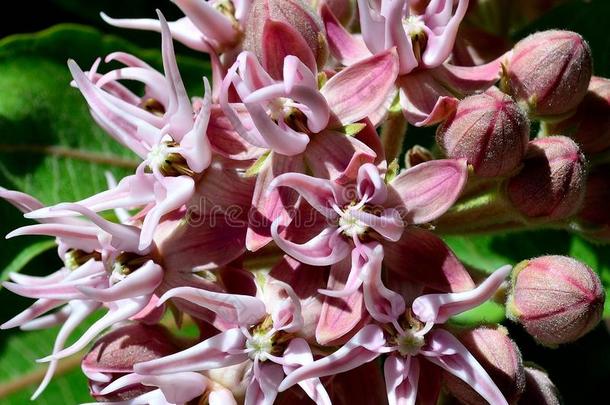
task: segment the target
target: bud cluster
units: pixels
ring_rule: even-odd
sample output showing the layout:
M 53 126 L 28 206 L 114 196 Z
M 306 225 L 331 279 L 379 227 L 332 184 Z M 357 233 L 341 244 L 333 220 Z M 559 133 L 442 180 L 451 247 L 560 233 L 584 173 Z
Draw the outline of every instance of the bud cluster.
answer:
M 497 59 L 467 66 L 456 65 L 465 55 L 463 27 L 475 8 L 466 0 L 208 0 L 173 0 L 186 16 L 169 24 L 159 10 L 157 20 L 121 20 L 103 16 L 111 25 L 160 31 L 163 71 L 158 71 L 131 54 L 113 53 L 104 59 L 125 65 L 101 74 L 100 59 L 86 72 L 72 59 L 67 65 L 97 124 L 140 159 L 136 171 L 118 181 L 108 176 L 108 189 L 80 201 L 46 206 L 27 194 L 0 188 L 0 196 L 37 223 L 19 228 L 7 236 L 44 235 L 55 237 L 63 267 L 43 278 L 12 273 L 4 288 L 37 301 L 0 327 L 32 329 L 61 325 L 52 353 L 41 360 L 50 366 L 34 398 L 42 393 L 61 360 L 93 345 L 81 360 L 94 400 L 119 404 L 260 404 L 309 402 L 321 405 L 351 403 L 439 403 L 449 396 L 466 405 L 558 403 L 558 393 L 545 371 L 527 364 L 506 326 L 494 324 L 457 328 L 453 317 L 507 293 L 506 314 L 540 343 L 552 347 L 579 339 L 600 323 L 605 297 L 601 282 L 593 270 L 571 257 L 543 256 L 499 268 L 482 280 L 477 270 L 463 264 L 440 236 L 549 226 L 575 230 L 592 239 L 610 241 L 609 195 L 610 87 L 607 79 L 592 77 L 591 50 L 579 33 L 552 30 L 532 34 Z M 174 39 L 208 55 L 214 73 L 199 96 L 189 99 L 173 47 Z M 407 126 L 437 126 L 435 147 L 413 146 L 401 156 Z M 197 338 L 178 338 L 168 326 L 171 314 L 177 322 L 197 327 Z M 97 311 L 103 316 L 69 345 L 68 336 Z M 495 52 L 482 40 L 472 61 Z M 123 85 L 123 78 L 141 83 L 142 95 Z

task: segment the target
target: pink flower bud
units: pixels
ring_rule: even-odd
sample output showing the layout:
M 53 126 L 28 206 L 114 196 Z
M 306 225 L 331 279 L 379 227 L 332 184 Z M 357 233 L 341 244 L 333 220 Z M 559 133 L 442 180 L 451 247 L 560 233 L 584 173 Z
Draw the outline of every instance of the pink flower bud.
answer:
M 460 101 L 456 112 L 438 129 L 436 137 L 439 145 L 449 158 L 466 158 L 473 167 L 476 174 L 485 177 L 491 177 L 507 175 L 518 167 L 525 154 L 529 137 L 529 123 L 526 113 L 508 96 L 493 87 L 484 93 L 470 96 Z
M 592 61 L 590 47 L 579 34 L 568 31 L 550 30 L 533 34 L 524 39 L 517 44 L 507 67 L 508 85 L 513 96 L 519 101 L 526 102 L 532 114 L 539 116 L 560 115 L 568 112 L 575 108 L 585 96 L 591 75 L 592 69 Z
M 525 375 L 520 351 L 514 341 L 508 337 L 508 332 L 503 326 L 483 326 L 459 334 L 458 338 L 484 368 L 510 404 L 515 404 L 525 388 Z M 463 403 L 469 405 L 486 405 L 487 401 L 462 380 L 449 373 L 444 373 L 443 378 L 445 385 L 449 392 Z
M 83 359 L 81 365 L 83 371 L 89 378 L 90 393 L 97 401 L 121 401 L 131 399 L 156 388 L 138 384 L 104 395 L 99 394 L 103 388 L 118 378 L 132 372 L 134 363 L 147 361 L 173 354 L 179 350 L 172 341 L 169 332 L 161 326 L 151 326 L 137 323 L 120 327 L 99 338 L 90 351 Z M 111 380 L 102 381 L 95 377 L 101 373 L 108 376 Z
M 253 52 L 267 72 L 275 79 L 282 80 L 284 58 L 289 55 L 293 55 L 297 57 L 313 71 L 324 66 L 328 56 L 328 48 L 321 19 L 308 4 L 301 0 L 255 0 L 252 4 L 245 31 L 246 35 L 244 49 Z
M 553 220 L 563 219 L 572 216 L 580 207 L 584 196 L 585 178 L 585 161 L 584 156 L 575 143 L 569 138 L 561 136 L 552 136 L 531 141 L 528 145 L 527 151 L 521 171 L 509 180 L 507 190 L 510 201 L 524 215 L 531 218 L 543 218 Z
M 610 80 L 598 77 L 593 77 L 589 85 L 588 91 L 584 99 L 579 105 L 575 114 L 568 119 L 558 122 L 548 124 L 547 129 L 548 133 L 565 135 L 569 136 L 577 142 L 585 153 L 593 154 L 602 152 L 610 148 Z
M 588 176 L 586 191 L 581 211 L 579 212 L 578 217 L 584 235 L 595 240 L 610 241 L 610 211 L 608 208 L 608 201 L 610 201 L 610 165 L 603 165 L 595 168 Z
M 558 390 L 551 380 L 546 372 L 540 368 L 529 365 L 525 367 L 526 383 L 525 391 L 521 397 L 518 405 L 529 405 L 533 404 L 540 405 L 560 405 L 561 403 Z
M 575 341 L 595 327 L 601 318 L 604 302 L 604 291 L 598 277 L 590 268 L 574 259 L 562 256 L 545 256 L 522 262 L 513 269 L 512 280 L 512 289 L 507 300 L 507 316 L 513 320 L 522 324 L 528 332 L 541 344 L 552 346 Z

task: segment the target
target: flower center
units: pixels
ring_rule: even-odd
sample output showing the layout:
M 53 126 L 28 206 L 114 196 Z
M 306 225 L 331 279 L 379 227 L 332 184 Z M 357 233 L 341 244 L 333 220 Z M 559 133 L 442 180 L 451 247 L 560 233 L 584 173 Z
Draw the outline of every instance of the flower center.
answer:
M 112 271 L 110 276 L 110 280 L 111 284 L 115 284 L 121 281 L 130 274 L 135 271 L 139 268 L 151 258 L 148 256 L 141 256 L 137 254 L 129 252 L 123 252 L 117 256 L 112 266 Z
M 169 155 L 168 147 L 166 143 L 161 143 L 157 145 L 153 145 L 149 153 L 148 154 L 147 158 L 151 167 L 156 167 L 161 168 L 165 163 Z
M 353 206 L 351 206 L 341 212 L 339 222 L 339 226 L 342 232 L 347 236 L 351 237 L 355 237 L 363 235 L 368 230 L 368 226 L 356 217 L 353 213 L 360 210 L 362 208 L 356 208 Z
M 284 120 L 291 115 L 294 109 L 294 101 L 291 99 L 283 97 L 280 97 L 275 99 L 269 103 L 269 113 L 271 118 L 276 121 Z
M 402 20 L 404 29 L 408 36 L 414 39 L 419 36 L 425 35 L 425 22 L 421 16 L 412 15 Z
M 410 38 L 412 43 L 412 47 L 415 58 L 418 62 L 421 62 L 422 55 L 426 47 L 427 43 L 427 36 L 425 30 L 426 24 L 421 16 L 409 16 L 403 20 L 403 26 L 405 31 Z
M 166 136 L 167 140 L 152 146 L 147 156 L 148 164 L 149 168 L 153 169 L 157 168 L 163 176 L 174 177 L 184 175 L 193 177 L 197 174 L 190 169 L 184 157 L 178 153 L 172 152 L 171 148 L 177 147 L 178 143 L 174 141 L 167 135 Z
M 423 334 L 418 334 L 416 330 L 411 329 L 407 329 L 402 333 L 398 336 L 397 340 L 399 353 L 403 356 L 417 355 L 425 343 L 425 339 Z
M 73 249 L 69 249 L 64 256 L 64 265 L 70 270 L 75 270 L 79 267 L 84 264 L 91 259 L 101 261 L 101 254 L 96 251 L 89 253 L 81 250 Z
M 246 348 L 250 350 L 249 355 L 252 360 L 257 359 L 260 361 L 265 361 L 268 359 L 268 355 L 272 354 L 273 348 L 274 350 L 273 334 L 267 333 L 261 331 L 257 331 L 252 334 L 252 337 L 247 340 L 246 344 Z

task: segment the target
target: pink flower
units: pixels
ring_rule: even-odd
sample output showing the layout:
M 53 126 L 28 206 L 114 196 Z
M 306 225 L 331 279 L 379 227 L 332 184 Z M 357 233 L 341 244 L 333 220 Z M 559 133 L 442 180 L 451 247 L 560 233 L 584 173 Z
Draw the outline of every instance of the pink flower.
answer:
M 205 78 L 206 96 L 203 105 L 193 121 L 193 110 L 178 71 L 168 26 L 163 17 L 159 12 L 163 36 L 163 56 L 165 77 L 135 58 L 119 54 L 112 57 L 126 62 L 129 67 L 112 72 L 98 78 L 97 83 L 92 82 L 78 67 L 75 62 L 70 61 L 69 66 L 78 87 L 89 104 L 93 118 L 112 136 L 140 156 L 142 160 L 134 175 L 123 178 L 116 187 L 78 202 L 78 204 L 97 212 L 117 208 L 144 207 L 142 229 L 139 246 L 141 250 L 150 246 L 155 228 L 163 216 L 181 208 L 193 195 L 196 178 L 211 164 L 211 149 L 209 140 L 205 134 L 210 115 L 211 99 L 209 86 Z M 137 97 L 129 97 L 117 92 L 116 78 L 128 78 L 140 81 L 147 85 L 147 93 L 154 98 L 145 100 L 143 106 L 131 104 Z M 51 213 L 48 208 L 27 214 L 28 218 L 42 218 L 46 216 L 73 215 L 65 210 Z M 103 91 L 108 84 L 111 91 Z
M 332 354 L 301 367 L 286 377 L 279 386 L 279 391 L 284 391 L 300 381 L 332 375 L 353 369 L 384 354 L 389 354 L 385 361 L 384 370 L 388 400 L 391 405 L 402 403 L 414 403 L 418 395 L 437 397 L 438 393 L 418 392 L 419 381 L 427 379 L 425 375 L 420 375 L 421 361 L 426 360 L 456 376 L 468 384 L 490 403 L 497 404 L 508 404 L 502 394 L 487 373 L 456 337 L 445 330 L 434 326 L 444 323 L 452 316 L 478 306 L 492 296 L 510 272 L 511 266 L 506 266 L 499 269 L 474 290 L 459 293 L 423 295 L 414 300 L 410 311 L 403 317 L 391 320 L 395 332 L 388 332 L 375 324 L 366 325 L 343 346 Z
M 169 356 L 135 365 L 134 369 L 138 375 L 169 376 L 170 374 L 217 369 L 246 362 L 252 363 L 247 373 L 249 381 L 245 400 L 245 404 L 272 404 L 277 394 L 277 388 L 284 375 L 303 365 L 313 362 L 313 357 L 306 340 L 294 336 L 304 324 L 299 300 L 292 288 L 287 284 L 275 281 L 285 291 L 287 298 L 264 303 L 260 298 L 243 295 L 215 293 L 194 288 L 184 287 L 171 290 L 162 297 L 160 302 L 177 297 L 188 300 L 212 311 L 235 326 L 187 349 Z M 328 395 L 317 378 L 313 378 L 298 383 L 308 395 L 318 404 L 331 404 Z
M 10 233 L 7 237 L 26 235 L 49 235 L 57 238 L 58 252 L 65 266 L 46 277 L 34 277 L 15 273 L 10 275 L 12 281 L 1 283 L 4 287 L 21 296 L 37 299 L 33 305 L 0 326 L 1 330 L 20 326 L 24 330 L 42 329 L 61 324 L 51 355 L 38 361 L 51 361 L 43 382 L 33 396 L 37 397 L 49 383 L 57 367 L 58 359 L 74 354 L 83 348 L 105 329 L 120 321 L 132 318 L 146 318 L 155 323 L 162 312 L 154 311 L 155 291 L 162 281 L 164 270 L 149 257 L 152 248 L 138 249 L 139 229 L 129 225 L 111 223 L 83 207 L 73 204 L 62 204 L 56 209 L 70 209 L 89 217 L 90 221 L 74 218 L 54 218 L 39 224 L 22 227 Z M 25 212 L 44 207 L 38 201 L 26 194 L 0 189 L 0 195 Z M 70 348 L 64 348 L 66 341 L 77 327 L 90 315 L 103 306 L 107 306 L 108 312 L 91 326 Z M 44 315 L 58 307 L 63 307 L 57 312 Z
M 410 123 L 419 126 L 434 125 L 444 120 L 456 109 L 458 99 L 489 87 L 499 79 L 503 56 L 485 65 L 469 67 L 454 66 L 446 62 L 452 51 L 459 25 L 465 14 L 468 4 L 468 0 L 459 0 L 454 13 L 454 0 L 436 0 L 429 2 L 422 15 L 411 14 L 409 0 L 381 0 L 378 7 L 372 7 L 368 0 L 358 0 L 362 37 L 351 34 L 345 30 L 327 6 L 322 6 L 320 11 L 326 29 L 329 46 L 332 54 L 343 64 L 350 65 L 364 58 L 393 47 L 397 50 L 400 68 L 397 84 L 400 92 L 400 102 L 404 115 Z

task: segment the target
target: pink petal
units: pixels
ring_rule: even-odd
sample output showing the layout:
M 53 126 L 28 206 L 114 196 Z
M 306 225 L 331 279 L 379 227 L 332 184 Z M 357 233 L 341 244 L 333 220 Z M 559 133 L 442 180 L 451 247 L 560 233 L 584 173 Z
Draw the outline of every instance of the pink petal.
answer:
M 384 373 L 389 405 L 415 405 L 418 392 L 418 386 L 420 371 L 418 358 L 415 356 L 410 356 L 405 359 L 391 354 L 386 360 L 384 364 Z
M 390 49 L 354 64 L 335 75 L 322 87 L 321 91 L 336 118 L 344 125 L 356 122 L 370 115 L 380 109 L 389 107 L 388 98 L 393 92 L 395 88 L 394 83 L 398 73 L 398 59 L 395 49 Z
M 282 77 L 285 56 L 292 55 L 297 57 L 313 72 L 317 72 L 317 65 L 314 54 L 307 42 L 299 32 L 293 27 L 285 22 L 269 19 L 265 19 L 262 35 L 262 64 L 273 78 L 280 80 Z
M 323 303 L 319 321 L 316 330 L 316 339 L 320 344 L 325 345 L 339 341 L 345 341 L 358 326 L 366 323 L 369 319 L 368 315 L 364 309 L 363 295 L 362 290 L 358 288 L 354 289 L 352 284 L 348 281 L 350 276 L 354 280 L 360 282 L 359 274 L 352 267 L 352 259 L 347 256 L 344 260 L 332 266 L 327 288 L 324 292 L 328 294 L 331 291 L 348 289 L 353 291 L 348 297 L 326 297 Z
M 301 244 L 292 242 L 282 237 L 278 231 L 279 222 L 276 219 L 271 226 L 271 233 L 276 244 L 286 253 L 298 260 L 304 263 L 317 266 L 331 265 L 340 261 L 349 255 L 351 248 L 348 242 L 345 240 L 336 226 L 332 226 L 328 227 L 307 242 Z
M 149 376 L 144 376 L 140 381 L 144 385 L 159 387 L 165 398 L 169 403 L 174 403 L 179 404 L 188 402 L 202 395 L 208 386 L 209 382 L 208 378 L 198 373 L 192 372 L 184 372 L 167 375 Z
M 459 196 L 466 182 L 468 174 L 466 159 L 454 160 L 436 160 L 423 163 L 415 166 L 398 175 L 391 183 L 393 189 L 402 203 L 399 209 L 406 209 L 405 219 L 410 223 L 418 224 L 432 221 L 440 216 L 450 208 Z
M 65 301 L 61 300 L 42 299 L 38 299 L 35 303 L 9 320 L 0 325 L 0 329 L 2 330 L 20 326 L 59 306 L 63 305 Z
M 202 106 L 196 117 L 192 129 L 181 139 L 179 150 L 181 155 L 185 158 L 190 169 L 196 173 L 200 173 L 210 165 L 212 156 L 211 151 L 211 146 L 206 132 L 210 118 L 211 110 L 211 92 L 208 80 L 204 76 L 205 95 Z
M 372 55 L 362 40 L 349 33 L 341 24 L 337 19 L 328 6 L 324 3 L 319 10 L 325 27 L 327 40 L 331 54 L 342 64 L 348 66 Z
M 340 206 L 347 202 L 341 188 L 333 182 L 325 179 L 321 179 L 299 173 L 285 173 L 276 177 L 269 185 L 270 190 L 280 187 L 289 187 L 298 192 L 310 205 L 327 218 L 335 218 L 337 215 L 332 206 L 335 204 Z
M 271 190 L 273 181 L 285 173 L 301 173 L 305 171 L 303 160 L 300 155 L 289 157 L 275 153 L 271 153 L 258 174 L 252 198 L 252 207 L 248 216 L 249 225 L 246 237 L 246 248 L 251 251 L 256 251 L 272 240 L 270 226 L 274 219 L 284 216 L 280 224 L 284 226 L 288 224 L 289 216 L 287 211 L 294 207 L 297 201 L 298 195 L 294 190 L 284 187 Z
M 291 340 L 288 346 L 284 352 L 283 360 L 285 361 L 283 368 L 286 375 L 288 375 L 299 367 L 313 362 L 313 356 L 309 347 L 309 346 L 305 340 L 300 338 L 296 338 Z M 318 378 L 314 379 L 306 380 L 300 382 L 299 385 L 314 402 L 318 405 L 331 405 L 331 401 L 326 390 Z
M 351 339 L 343 346 L 332 354 L 301 367 L 286 377 L 279 386 L 279 391 L 282 392 L 301 381 L 325 376 L 338 374 L 355 368 L 363 364 L 373 360 L 379 356 L 379 350 L 383 348 L 386 343 L 382 329 L 379 326 L 371 324 L 366 326 L 362 329 Z
M 106 289 L 98 289 L 85 286 L 76 288 L 88 298 L 101 302 L 114 301 L 146 295 L 152 294 L 162 281 L 164 273 L 162 268 L 151 260 L 128 275 L 121 281 Z
M 180 42 L 192 49 L 208 53 L 213 51 L 200 32 L 186 16 L 173 22 L 168 23 L 173 37 Z M 103 12 L 99 14 L 103 20 L 108 24 L 116 27 L 150 31 L 161 32 L 161 26 L 159 20 L 155 19 L 115 19 L 108 16 Z
M 205 1 L 183 0 L 172 0 L 183 12 L 198 30 L 205 35 L 208 39 L 212 40 L 220 47 L 233 45 L 238 40 L 238 33 L 230 20 L 220 12 L 214 8 L 212 4 Z
M 27 194 L 21 192 L 10 190 L 0 187 L 0 198 L 7 200 L 10 203 L 22 212 L 26 213 L 37 210 L 44 207 L 42 203 L 33 197 Z
M 339 132 L 329 130 L 325 130 L 318 134 L 313 135 L 307 148 L 304 153 L 304 157 L 308 167 L 312 172 L 315 177 L 333 180 L 340 184 L 345 184 L 354 180 L 357 176 L 358 170 L 363 164 L 372 163 L 376 160 L 376 153 L 362 141 Z
M 362 34 L 367 46 L 373 54 L 377 54 L 384 50 L 386 44 L 384 39 L 385 35 L 385 22 L 383 17 L 378 12 L 372 8 L 369 0 L 358 0 L 358 14 L 360 18 L 360 23 Z M 378 1 L 376 5 L 380 5 Z
M 67 340 L 71 334 L 77 327 L 81 325 L 83 321 L 97 309 L 97 305 L 77 301 L 70 304 L 70 313 L 68 317 L 62 325 L 56 337 L 53 347 L 52 355 L 56 354 L 62 350 Z M 42 381 L 30 399 L 35 400 L 43 392 L 50 382 L 58 367 L 58 360 L 54 359 L 50 363 Z
M 118 301 L 114 303 L 114 308 L 112 308 L 101 318 L 97 321 L 73 344 L 69 347 L 37 361 L 41 362 L 50 361 L 70 356 L 83 349 L 104 330 L 117 323 L 126 320 L 141 311 L 147 304 L 150 298 L 145 296 L 134 299 L 127 299 Z
M 180 352 L 162 358 L 140 363 L 134 364 L 134 371 L 140 374 L 144 374 L 161 375 L 171 373 L 194 371 L 201 371 L 225 367 L 241 363 L 248 358 L 247 354 L 240 353 L 236 354 L 231 354 L 231 352 L 243 351 L 245 344 L 245 337 L 239 329 L 230 329 Z
M 434 290 L 445 292 L 457 292 L 469 290 L 475 287 L 474 283 L 468 272 L 450 249 L 441 239 L 431 232 L 415 227 L 407 227 L 397 243 L 384 243 L 384 264 L 392 273 L 389 278 L 397 277 L 404 283 L 410 283 L 414 281 Z
M 434 329 L 427 335 L 427 339 L 440 347 L 442 351 L 455 353 L 448 355 L 437 355 L 432 353 L 427 356 L 427 360 L 441 367 L 457 377 L 461 379 L 469 385 L 487 401 L 491 404 L 507 405 L 508 403 L 498 388 L 485 370 L 465 347 L 460 343 L 458 339 L 445 330 L 439 329 Z
M 507 265 L 498 269 L 483 282 L 473 290 L 455 293 L 437 294 L 429 294 L 418 297 L 412 304 L 412 310 L 419 319 L 424 322 L 445 323 L 450 317 L 476 307 L 491 298 L 496 292 L 512 269 L 511 265 Z
M 234 323 L 238 325 L 248 327 L 255 324 L 260 321 L 267 313 L 264 303 L 257 298 L 243 295 L 218 293 L 197 288 L 187 287 L 179 287 L 170 290 L 160 298 L 160 303 L 172 298 L 181 298 L 200 306 L 209 309 L 228 322 Z

